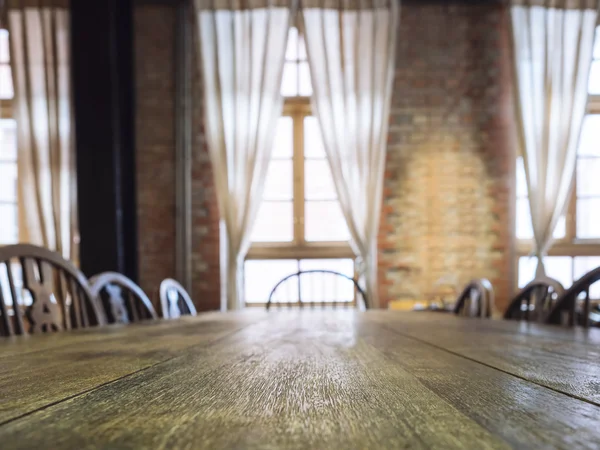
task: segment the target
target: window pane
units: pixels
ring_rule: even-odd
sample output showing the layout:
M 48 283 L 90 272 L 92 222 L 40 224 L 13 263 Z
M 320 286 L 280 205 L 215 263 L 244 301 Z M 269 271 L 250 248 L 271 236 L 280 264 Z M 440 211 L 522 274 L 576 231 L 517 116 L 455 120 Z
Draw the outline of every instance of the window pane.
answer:
M 600 256 L 594 256 L 590 257 L 574 257 L 574 279 L 578 280 L 590 271 L 600 267 Z M 600 299 L 600 282 L 595 282 L 590 288 L 590 298 L 595 299 L 595 300 Z
M 291 242 L 293 239 L 293 207 L 292 202 L 271 202 L 263 201 L 257 215 L 252 234 L 251 240 L 254 242 Z
M 244 284 L 245 292 L 245 301 L 248 303 L 267 303 L 271 291 L 281 279 L 298 271 L 298 264 L 297 260 L 247 260 L 245 263 Z M 276 300 L 280 302 L 287 301 L 298 301 L 298 277 L 293 277 L 282 284 L 277 291 L 277 296 Z
M 565 216 L 561 216 L 554 231 L 553 236 L 554 239 L 563 239 L 566 235 L 566 218 Z
M 527 186 L 526 175 L 524 167 L 523 157 L 517 158 L 516 171 L 516 193 L 517 197 L 526 197 L 528 194 L 528 190 Z
M 325 158 L 326 156 L 323 144 L 320 128 L 316 117 L 312 116 L 309 116 L 304 118 L 304 154 L 305 158 Z
M 310 302 L 330 302 L 334 301 L 341 302 L 345 301 L 350 302 L 354 299 L 354 286 L 352 282 L 336 275 L 321 273 L 303 275 L 300 282 L 303 301 Z M 341 273 L 351 278 L 354 278 L 354 261 L 350 259 L 311 259 L 300 261 L 300 270 L 306 271 L 311 270 L 329 270 Z
M 16 203 L 17 199 L 17 168 L 16 163 L 4 163 L 0 162 L 0 202 L 11 202 Z M 0 217 L 0 221 L 4 219 Z
M 535 273 L 538 259 L 534 258 L 528 257 L 520 257 L 518 267 L 518 284 L 519 288 L 522 288 L 535 278 Z
M 285 97 L 292 97 L 298 95 L 298 75 L 297 64 L 294 62 L 286 62 L 284 68 L 281 91 L 281 94 Z
M 519 239 L 533 239 L 533 231 L 529 203 L 528 198 L 518 198 L 516 208 L 516 237 Z M 553 234 L 554 239 L 561 239 L 565 237 L 566 233 L 566 218 L 563 214 L 559 220 Z
M 337 275 L 328 273 L 311 273 L 302 276 L 300 281 L 301 285 L 302 298 L 303 302 L 352 302 L 354 298 L 354 286 L 353 282 Z
M 600 199 L 577 199 L 577 218 L 576 216 L 577 224 L 577 229 L 576 233 L 578 238 L 586 239 L 587 238 L 600 238 Z
M 349 233 L 338 201 L 324 201 L 320 202 L 308 201 L 305 204 L 305 239 L 308 241 L 349 241 Z
M 298 67 L 299 71 L 299 90 L 298 95 L 303 96 L 308 96 L 312 95 L 312 85 L 310 76 L 310 72 L 308 62 L 301 62 Z
M 590 114 L 584 118 L 578 151 L 578 155 L 593 156 L 600 156 L 600 145 L 597 144 L 600 142 L 600 114 Z
M 531 221 L 531 217 L 528 199 L 526 198 L 517 199 L 516 214 L 516 235 L 518 239 L 529 239 L 533 238 L 533 231 Z
M 15 290 L 16 299 L 18 304 L 23 304 L 23 298 L 22 294 L 23 290 L 22 273 L 21 265 L 18 263 L 11 263 L 10 267 L 13 279 Z M 13 300 L 8 281 L 8 266 L 6 262 L 0 264 L 0 287 L 4 296 L 5 305 L 13 305 Z
M 554 256 L 552 257 L 546 257 L 544 260 L 546 275 L 559 281 L 566 288 L 571 287 L 573 280 L 572 257 L 562 256 L 558 257 Z
M 305 160 L 305 198 L 308 200 L 333 200 L 337 199 L 335 187 L 331 174 L 329 164 L 327 160 Z
M 301 60 L 307 60 L 307 55 L 305 41 L 303 35 L 300 35 L 298 43 L 299 44 L 298 51 L 298 59 Z
M 289 30 L 286 53 L 286 60 L 290 60 L 294 61 L 298 59 L 298 29 L 292 26 Z
M 589 80 L 588 91 L 590 94 L 595 95 L 600 94 L 600 61 L 598 60 L 592 63 Z
M 572 274 L 572 257 L 546 257 L 544 260 L 546 275 L 559 281 L 566 288 L 570 287 L 573 281 Z M 537 266 L 537 258 L 526 256 L 519 258 L 518 271 L 518 282 L 519 288 L 522 288 L 535 278 L 535 274 Z
M 13 86 L 10 68 L 8 65 L 0 65 L 0 99 L 10 99 L 14 97 Z
M 0 161 L 16 161 L 17 156 L 16 143 L 16 122 L 11 119 L 2 119 L 0 122 Z
M 300 261 L 300 270 L 306 271 L 307 270 L 330 270 L 338 272 L 352 278 L 354 277 L 354 261 L 351 259 L 306 259 Z
M 272 154 L 272 158 L 293 158 L 293 120 L 290 116 L 279 117 L 276 131 L 276 135 L 274 141 L 274 146 Z
M 600 195 L 600 157 L 598 158 L 580 158 L 577 162 L 577 196 L 589 196 Z M 600 146 L 600 142 L 598 142 L 598 146 Z
M 8 63 L 9 61 L 9 50 L 8 31 L 3 29 L 0 29 L 0 63 Z
M 13 204 L 0 204 L 0 245 L 9 244 L 13 244 L 18 242 L 17 213 L 17 207 Z
M 268 173 L 265 182 L 265 189 L 263 195 L 263 199 L 268 200 L 293 200 L 293 164 L 292 160 L 273 160 L 270 164 Z

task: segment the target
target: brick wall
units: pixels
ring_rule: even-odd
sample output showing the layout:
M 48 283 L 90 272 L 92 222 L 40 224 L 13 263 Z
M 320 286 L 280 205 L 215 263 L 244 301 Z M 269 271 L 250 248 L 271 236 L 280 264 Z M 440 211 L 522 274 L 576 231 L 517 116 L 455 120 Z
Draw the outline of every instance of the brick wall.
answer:
M 164 278 L 175 277 L 176 219 L 176 186 L 175 171 L 176 147 L 175 109 L 176 95 L 176 8 L 172 5 L 140 1 L 135 7 L 136 124 L 137 147 L 136 152 L 138 203 L 139 281 L 142 288 L 154 300 L 157 287 Z M 192 288 L 190 293 L 199 311 L 216 309 L 220 307 L 218 211 L 210 162 L 204 138 L 202 92 L 199 66 L 196 57 L 196 48 L 193 46 L 193 123 L 194 129 L 192 147 Z
M 496 2 L 483 2 L 479 4 L 445 5 L 433 2 L 414 2 L 403 6 L 397 53 L 397 66 L 392 106 L 380 236 L 380 279 L 382 303 L 402 298 L 422 298 L 438 279 L 454 274 L 461 285 L 476 277 L 488 277 L 494 285 L 499 309 L 506 307 L 512 284 L 512 220 L 514 148 L 511 144 L 512 126 L 507 17 L 505 9 Z
M 505 10 L 495 1 L 454 3 L 406 0 L 403 5 L 397 55 L 398 60 L 394 90 L 380 238 L 380 284 L 383 304 L 402 297 L 418 298 L 425 294 L 438 278 L 454 273 L 461 284 L 474 277 L 487 276 L 494 284 L 500 309 L 505 306 L 511 291 L 513 243 L 512 238 L 514 148 L 511 144 L 510 68 L 507 50 L 508 32 Z M 151 289 L 161 278 L 174 272 L 174 87 L 174 12 L 168 6 L 136 6 L 136 56 L 138 112 L 138 181 L 140 236 L 140 280 L 145 289 Z M 201 87 L 198 64 L 194 61 L 194 121 L 192 202 L 193 206 L 193 279 L 192 296 L 200 310 L 219 308 L 219 246 L 218 213 L 211 170 L 203 133 Z
M 202 83 L 197 51 L 197 42 L 193 44 L 193 61 L 194 75 L 193 84 L 194 102 L 193 109 L 194 139 L 193 143 L 192 188 L 192 296 L 197 302 L 200 310 L 214 310 L 220 308 L 219 214 L 210 159 L 204 136 L 202 90 Z
M 141 5 L 134 8 L 134 35 L 136 96 L 136 165 L 138 232 L 139 284 L 155 303 L 158 286 L 163 279 L 175 275 L 175 117 L 174 39 L 175 13 L 172 7 L 153 5 Z

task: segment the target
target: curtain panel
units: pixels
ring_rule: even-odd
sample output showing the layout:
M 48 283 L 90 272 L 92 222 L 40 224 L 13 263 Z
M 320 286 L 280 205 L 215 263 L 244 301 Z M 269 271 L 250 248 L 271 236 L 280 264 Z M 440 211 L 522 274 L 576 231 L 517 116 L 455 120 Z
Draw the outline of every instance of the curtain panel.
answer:
M 20 241 L 43 246 L 58 252 L 66 258 L 77 261 L 76 203 L 75 186 L 74 139 L 72 123 L 72 99 L 70 69 L 70 24 L 69 1 L 56 1 L 8 0 L 8 23 L 10 40 L 11 62 L 15 88 L 14 107 L 17 126 L 18 152 L 18 180 Z
M 600 1 L 596 0 L 513 0 L 510 9 L 513 43 L 513 63 L 516 81 L 515 98 L 519 150 L 523 157 L 527 181 L 535 245 L 534 253 L 538 260 L 536 276 L 542 278 L 545 274 L 543 259 L 553 242 L 553 232 L 566 207 L 573 183 L 578 142 L 586 109 L 588 95 L 587 89 Z
M 197 0 L 195 4 L 201 68 L 204 85 L 205 126 L 207 143 L 212 164 L 221 221 L 221 306 L 223 310 L 232 310 L 244 307 L 243 290 L 243 264 L 250 245 L 250 234 L 261 200 L 272 149 L 277 121 L 282 112 L 283 100 L 280 93 L 287 37 L 290 24 L 291 8 L 287 2 L 246 1 L 242 2 Z
M 371 307 L 379 307 L 378 291 L 377 240 L 380 220 L 390 107 L 395 66 L 395 53 L 399 15 L 399 1 L 374 0 L 360 1 L 304 0 L 301 4 L 301 13 L 314 92 L 312 98 L 313 112 L 318 120 L 338 197 L 351 235 L 351 243 L 358 258 L 360 271 Z

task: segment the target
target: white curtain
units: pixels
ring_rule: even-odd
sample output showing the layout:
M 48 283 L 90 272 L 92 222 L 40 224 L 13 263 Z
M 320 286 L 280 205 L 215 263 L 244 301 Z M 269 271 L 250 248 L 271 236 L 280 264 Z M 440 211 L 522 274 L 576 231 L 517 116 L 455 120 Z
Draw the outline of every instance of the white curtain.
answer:
M 206 137 L 212 164 L 221 219 L 221 308 L 230 310 L 242 308 L 244 304 L 242 289 L 244 259 L 249 248 L 251 229 L 260 204 L 272 148 L 277 120 L 282 111 L 283 101 L 280 92 L 287 36 L 290 24 L 290 7 L 284 3 L 275 5 L 263 0 L 245 2 L 241 10 L 239 2 L 227 1 L 195 0 L 204 91 Z
M 74 149 L 74 139 L 72 125 L 70 65 L 70 17 L 67 0 L 46 1 L 8 0 L 8 19 L 12 68 L 15 90 L 14 104 L 18 144 L 18 172 L 20 241 L 43 246 L 61 253 L 64 257 L 76 260 L 76 212 Z
M 362 2 L 343 0 L 334 2 L 323 0 L 307 0 L 300 4 L 314 93 L 312 99 L 313 111 L 319 122 L 338 197 L 351 235 L 351 243 L 360 263 L 360 271 L 366 285 L 369 307 L 379 307 L 377 277 L 377 239 L 379 228 L 386 154 L 389 113 L 395 64 L 396 35 L 399 18 L 399 0 L 374 0 Z
M 523 157 L 526 172 L 535 244 L 535 255 L 538 259 L 536 277 L 545 276 L 543 259 L 553 242 L 553 231 L 564 211 L 572 188 L 578 142 L 586 108 L 588 79 L 592 58 L 594 35 L 598 17 L 599 0 L 513 0 L 511 7 L 514 65 L 516 80 L 515 91 L 520 150 Z

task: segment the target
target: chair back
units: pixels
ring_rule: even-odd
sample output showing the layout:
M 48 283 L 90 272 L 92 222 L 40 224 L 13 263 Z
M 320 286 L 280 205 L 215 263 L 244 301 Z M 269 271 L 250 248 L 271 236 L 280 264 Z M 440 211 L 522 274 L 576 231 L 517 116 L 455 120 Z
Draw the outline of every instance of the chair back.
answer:
M 588 328 L 592 324 L 600 324 L 600 312 L 591 310 L 591 304 L 590 289 L 593 284 L 600 281 L 600 266 L 584 275 L 560 296 L 553 308 L 546 321 L 551 324 L 565 324 L 571 326 L 578 324 Z
M 474 279 L 468 283 L 456 300 L 454 308 L 454 314 L 472 317 L 488 318 L 491 317 L 494 305 L 494 292 L 493 287 L 490 281 L 486 279 Z
M 126 324 L 147 319 L 157 319 L 158 317 L 151 302 L 143 291 L 131 280 L 123 275 L 113 272 L 105 272 L 95 276 L 90 279 L 90 292 L 98 304 L 102 306 L 106 315 L 108 323 L 117 323 Z
M 564 288 L 559 281 L 548 277 L 541 277 L 533 280 L 517 293 L 504 315 L 504 319 L 516 319 L 530 321 L 545 322 L 552 310 L 558 299 L 564 292 Z
M 71 262 L 64 259 L 60 254 L 41 247 L 25 244 L 19 244 L 0 248 L 0 336 L 7 336 L 67 330 L 105 324 L 105 318 L 89 289 L 87 279 Z
M 163 318 L 168 319 L 173 319 L 178 318 L 182 315 L 190 315 L 195 316 L 197 313 L 194 305 L 189 295 L 180 283 L 172 279 L 164 279 L 160 286 L 159 295 Z
M 356 280 L 339 272 L 328 270 L 307 270 L 291 274 L 283 278 L 275 285 L 270 293 L 266 307 L 268 311 L 272 305 L 280 307 L 344 307 L 357 306 L 357 293 L 364 304 L 365 308 L 369 308 L 367 296 Z

